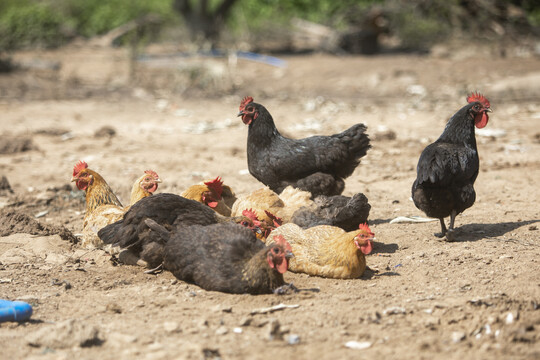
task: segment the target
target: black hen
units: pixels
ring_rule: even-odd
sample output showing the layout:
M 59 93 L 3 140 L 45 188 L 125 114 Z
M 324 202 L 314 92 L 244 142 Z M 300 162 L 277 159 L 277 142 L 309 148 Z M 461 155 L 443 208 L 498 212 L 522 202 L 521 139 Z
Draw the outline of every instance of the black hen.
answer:
M 417 177 L 412 186 L 412 198 L 417 208 L 425 212 L 428 217 L 440 218 L 441 234 L 435 234 L 441 237 L 446 236 L 447 240 L 452 241 L 454 237 L 453 232 L 455 216 L 474 204 L 476 195 L 473 186 L 479 171 L 479 162 L 474 127 L 482 128 L 487 125 L 488 119 L 487 112 L 491 111 L 489 101 L 482 95 L 473 93 L 466 99 L 469 103 L 452 116 L 448 122 L 442 134 L 436 141 L 425 148 L 420 157 L 417 167 Z M 450 222 L 448 231 L 445 225 L 444 218 L 450 216 Z
M 265 107 L 253 102 L 253 98 L 247 97 L 241 102 L 239 115 L 245 124 L 249 125 L 247 145 L 248 169 L 253 176 L 279 194 L 288 185 L 311 192 L 314 197 L 321 195 L 340 195 L 345 187 L 344 179 L 351 175 L 370 146 L 365 124 L 357 124 L 339 134 L 328 136 L 314 136 L 302 139 L 292 139 L 282 136 L 277 129 L 272 117 Z
M 195 284 L 206 290 L 233 293 L 263 294 L 272 292 L 285 284 L 283 277 L 288 268 L 288 260 L 292 255 L 290 245 L 282 238 L 275 244 L 268 246 L 256 238 L 252 231 L 236 224 L 230 223 L 224 223 L 205 226 L 198 225 L 185 227 L 169 232 L 158 225 L 147 220 L 148 225 L 165 241 L 163 267 L 173 273 L 178 279 Z
M 359 225 L 363 223 L 367 223 L 367 221 L 371 207 L 366 196 L 362 193 L 358 193 L 351 198 L 343 195 L 327 196 L 322 195 L 315 198 L 313 206 L 309 206 L 303 207 L 294 212 L 291 221 L 303 228 L 308 228 L 320 225 L 327 225 L 336 226 L 341 228 L 348 232 L 358 229 Z
M 152 267 L 162 264 L 163 239 L 154 232 L 150 230 L 145 220 L 151 219 L 168 229 L 173 229 L 180 226 L 201 225 L 208 225 L 230 220 L 218 214 L 210 208 L 196 201 L 187 199 L 177 195 L 168 193 L 163 193 L 141 199 L 127 211 L 122 220 L 107 226 L 99 231 L 98 235 L 103 242 L 124 249 L 128 249 L 130 253 L 143 260 Z

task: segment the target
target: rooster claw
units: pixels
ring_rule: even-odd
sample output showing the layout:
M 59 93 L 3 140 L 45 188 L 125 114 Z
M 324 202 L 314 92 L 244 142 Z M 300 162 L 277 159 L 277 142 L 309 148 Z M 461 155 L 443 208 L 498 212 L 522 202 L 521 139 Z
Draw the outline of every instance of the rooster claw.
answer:
M 293 283 L 289 283 L 281 286 L 275 289 L 274 289 L 273 293 L 276 295 L 285 295 L 289 293 L 290 292 L 294 293 L 298 293 L 300 291 Z
M 156 275 L 162 273 L 164 271 L 163 266 L 163 264 L 160 264 L 160 265 L 152 269 L 150 269 L 143 272 L 146 274 Z

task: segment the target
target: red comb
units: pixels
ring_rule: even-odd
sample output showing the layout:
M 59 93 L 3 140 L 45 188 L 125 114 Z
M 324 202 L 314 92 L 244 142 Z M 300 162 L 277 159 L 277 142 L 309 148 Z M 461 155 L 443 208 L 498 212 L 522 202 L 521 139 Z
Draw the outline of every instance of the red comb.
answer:
M 279 217 L 266 210 L 265 211 L 266 215 L 272 220 L 274 226 L 277 227 L 281 226 L 282 224 L 282 219 Z
M 285 238 L 284 239 L 283 235 L 275 235 L 273 239 L 274 240 L 276 244 L 283 246 L 286 250 L 288 250 L 292 252 L 292 248 Z
M 373 234 L 367 223 L 364 223 L 359 225 L 359 229 L 362 231 L 364 231 L 370 234 Z
M 481 94 L 477 92 L 472 92 L 467 98 L 467 102 L 469 103 L 476 102 L 480 102 L 485 108 L 489 108 L 490 106 L 490 102 Z
M 81 160 L 79 160 L 79 162 L 74 166 L 73 171 L 73 176 L 75 176 L 81 172 L 84 169 L 88 168 L 88 164 L 85 162 Z
M 252 102 L 253 102 L 253 98 L 251 96 L 247 96 L 245 97 L 244 97 L 240 105 L 239 109 L 242 110 L 244 109 L 246 105 Z
M 214 179 L 215 180 L 209 181 L 203 183 L 208 186 L 209 189 L 213 190 L 213 192 L 215 192 L 219 200 L 220 198 L 221 200 L 221 196 L 223 189 L 223 182 L 222 180 L 219 176 Z
M 255 212 L 251 209 L 245 209 L 247 210 L 243 210 L 242 215 L 247 217 L 251 219 L 252 220 L 258 220 L 258 218 Z
M 145 170 L 144 173 L 145 173 L 152 176 L 155 180 L 159 179 L 159 177 L 157 173 L 155 171 L 151 170 Z

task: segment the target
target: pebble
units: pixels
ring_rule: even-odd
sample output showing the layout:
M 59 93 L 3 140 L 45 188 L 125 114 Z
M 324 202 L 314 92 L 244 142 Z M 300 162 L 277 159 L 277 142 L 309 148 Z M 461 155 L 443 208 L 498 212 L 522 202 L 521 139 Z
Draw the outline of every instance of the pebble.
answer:
M 359 350 L 367 349 L 367 348 L 371 347 L 372 343 L 371 342 L 363 341 L 365 342 L 351 341 L 347 341 L 349 342 L 345 343 L 345 347 L 352 349 Z
M 287 344 L 288 343 L 290 345 L 295 345 L 299 343 L 300 343 L 300 336 L 296 334 L 291 334 L 286 337 Z
M 276 319 L 271 319 L 268 325 L 267 336 L 269 340 L 280 339 L 281 339 L 283 334 L 280 330 L 280 324 L 278 320 Z
M 402 314 L 406 314 L 406 309 L 402 307 L 391 307 L 384 310 L 383 311 L 383 315 L 389 315 Z
M 465 333 L 460 331 L 457 331 L 452 333 L 451 338 L 453 343 L 458 343 L 462 341 L 466 338 L 466 334 Z
M 224 335 L 228 333 L 228 329 L 224 326 L 221 326 L 215 331 L 216 335 Z
M 174 333 L 179 332 L 181 331 L 180 326 L 178 322 L 170 321 L 166 322 L 164 322 L 163 326 L 164 330 L 168 333 Z
M 505 319 L 505 323 L 508 325 L 513 323 L 517 317 L 518 316 L 513 314 L 515 313 L 510 312 L 506 315 Z

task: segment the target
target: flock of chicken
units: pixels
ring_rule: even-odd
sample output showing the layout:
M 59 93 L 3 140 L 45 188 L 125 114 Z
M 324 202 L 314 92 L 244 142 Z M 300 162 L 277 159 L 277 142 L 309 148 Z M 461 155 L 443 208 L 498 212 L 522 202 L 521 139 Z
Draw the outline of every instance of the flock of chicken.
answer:
M 153 195 L 161 181 L 156 171 L 147 170 L 133 185 L 129 206 L 122 205 L 102 176 L 80 161 L 74 166 L 72 179 L 78 188 L 86 192 L 86 210 L 83 227 L 82 246 L 104 248 L 125 264 L 146 266 L 149 272 L 168 270 L 181 280 L 196 284 L 204 289 L 224 292 L 258 294 L 279 291 L 285 284 L 283 275 L 287 270 L 331 278 L 359 278 L 366 268 L 365 256 L 372 251 L 374 235 L 367 224 L 370 208 L 367 198 L 361 193 L 349 197 L 341 195 L 345 185 L 344 179 L 351 175 L 371 146 L 364 124 L 357 124 L 339 134 L 298 139 L 291 139 L 280 135 L 268 110 L 247 96 L 241 102 L 239 115 L 249 128 L 247 145 L 248 167 L 251 174 L 266 186 L 249 194 L 238 196 L 219 177 L 190 187 L 180 195 L 165 193 Z M 482 94 L 474 93 L 467 97 L 467 104 L 451 117 L 439 139 L 424 149 L 418 162 L 416 179 L 411 190 L 414 204 L 428 216 L 440 219 L 442 233 L 437 235 L 455 241 L 454 224 L 455 216 L 474 204 L 475 198 L 473 185 L 480 169 L 474 127 L 482 128 L 488 123 L 489 102 Z M 451 224 L 447 230 L 444 219 L 449 216 Z

